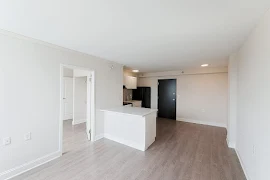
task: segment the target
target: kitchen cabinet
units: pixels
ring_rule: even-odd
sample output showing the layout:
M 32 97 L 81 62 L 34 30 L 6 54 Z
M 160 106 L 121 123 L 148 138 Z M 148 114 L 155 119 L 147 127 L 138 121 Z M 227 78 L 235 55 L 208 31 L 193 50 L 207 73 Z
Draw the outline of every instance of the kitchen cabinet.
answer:
M 127 89 L 137 89 L 137 77 L 129 76 L 125 75 L 127 76 L 124 76 L 124 84 Z
M 129 107 L 123 106 L 124 107 L 119 107 L 101 110 L 104 112 L 104 137 L 139 150 L 143 151 L 147 150 L 150 145 L 155 141 L 156 137 L 156 122 L 157 110 L 153 109 L 133 107 Z

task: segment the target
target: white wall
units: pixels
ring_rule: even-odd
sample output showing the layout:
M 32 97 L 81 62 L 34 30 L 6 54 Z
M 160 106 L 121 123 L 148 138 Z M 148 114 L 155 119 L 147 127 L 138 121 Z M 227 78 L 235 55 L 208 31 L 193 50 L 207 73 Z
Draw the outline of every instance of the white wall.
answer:
M 199 122 L 203 124 L 216 125 L 216 126 L 227 127 L 227 107 L 228 91 L 227 93 L 228 85 L 228 77 L 227 73 L 220 73 L 218 74 L 211 74 L 193 75 L 181 76 L 177 78 L 177 96 L 178 94 L 177 103 L 177 118 L 180 120 L 195 122 Z
M 229 83 L 228 86 L 228 96 L 229 94 L 228 101 L 228 119 L 227 136 L 227 140 L 229 147 L 234 148 L 235 148 L 237 135 L 237 95 L 238 75 L 238 67 L 237 56 L 236 54 L 232 54 L 229 59 L 228 74 Z
M 86 117 L 87 109 L 87 77 L 75 77 L 74 83 L 75 81 L 74 92 L 74 115 L 73 124 L 78 124 L 84 122 L 86 122 L 87 116 Z
M 170 73 L 164 72 L 160 73 L 151 73 L 151 75 L 144 73 L 144 76 L 149 76 L 151 77 L 140 77 L 138 82 L 138 86 L 146 86 L 151 87 L 151 108 L 157 108 L 158 101 L 157 97 L 158 91 L 158 79 L 177 79 L 177 104 L 176 102 L 177 110 L 176 115 L 178 120 L 193 122 L 218 126 L 226 127 L 227 123 L 227 112 L 228 106 L 227 102 L 228 94 L 228 77 L 227 70 L 221 69 L 223 70 L 217 71 L 218 70 L 213 71 L 211 70 L 207 73 L 203 72 L 191 71 L 185 71 L 188 72 L 193 72 L 188 74 L 182 73 L 173 73 L 177 76 L 175 76 L 171 73 L 171 76 L 166 76 Z
M 0 145 L 0 179 L 4 177 L 2 173 L 6 171 L 24 164 L 27 168 L 30 164 L 25 164 L 40 158 L 54 157 L 52 154 L 59 152 L 59 144 L 60 88 L 60 63 L 93 69 L 96 73 L 96 136 L 104 133 L 104 124 L 102 112 L 98 110 L 122 105 L 122 101 L 123 93 L 122 89 L 123 81 L 123 68 L 121 65 L 114 63 L 92 56 L 80 53 L 41 42 L 0 30 L 0 78 L 1 82 L 0 95 L 1 98 L 0 105 L 1 116 L 0 121 L 0 142 L 5 137 L 11 137 L 12 141 L 11 145 L 5 146 Z M 32 141 L 24 141 L 23 137 L 26 132 L 32 132 Z M 114 69 L 109 68 L 113 63 Z
M 238 54 L 238 96 L 237 101 L 238 107 L 237 118 L 237 136 L 236 149 L 242 162 L 243 167 L 250 180 L 264 180 L 269 179 L 270 161 L 270 85 L 270 10 L 268 12 L 254 30 Z

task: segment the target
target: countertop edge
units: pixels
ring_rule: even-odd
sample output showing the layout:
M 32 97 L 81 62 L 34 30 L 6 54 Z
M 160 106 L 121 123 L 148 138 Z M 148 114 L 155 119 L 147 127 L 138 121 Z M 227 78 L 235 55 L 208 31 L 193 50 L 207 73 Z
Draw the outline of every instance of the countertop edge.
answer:
M 146 115 L 159 111 L 156 109 L 151 109 L 150 112 L 142 114 L 138 115 L 140 114 L 134 114 L 130 113 L 120 112 L 108 109 L 100 109 L 100 111 L 105 112 L 111 112 L 121 114 L 123 114 L 135 116 L 143 117 L 148 116 Z

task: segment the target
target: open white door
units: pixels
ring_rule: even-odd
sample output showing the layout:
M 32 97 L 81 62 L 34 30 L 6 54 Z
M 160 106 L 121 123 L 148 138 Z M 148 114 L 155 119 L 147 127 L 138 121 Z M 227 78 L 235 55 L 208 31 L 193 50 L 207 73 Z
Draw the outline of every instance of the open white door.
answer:
M 73 119 L 73 79 L 68 77 L 64 77 L 63 82 L 63 111 L 64 109 L 63 120 Z
M 92 81 L 91 77 L 92 79 L 91 75 L 88 75 L 87 78 L 87 112 L 86 127 L 86 131 L 88 139 L 89 140 L 91 140 L 91 87 L 92 83 L 90 82 Z

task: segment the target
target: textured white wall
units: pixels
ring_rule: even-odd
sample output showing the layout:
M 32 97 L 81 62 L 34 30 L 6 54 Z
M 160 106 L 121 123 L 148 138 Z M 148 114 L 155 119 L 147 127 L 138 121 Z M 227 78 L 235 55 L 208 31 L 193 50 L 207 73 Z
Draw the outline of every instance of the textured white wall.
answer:
M 238 105 L 237 132 L 237 139 L 236 148 L 241 160 L 246 173 L 250 180 L 264 180 L 269 179 L 270 145 L 270 70 L 270 11 L 262 18 L 262 19 L 258 25 L 253 31 L 244 45 L 238 54 L 238 96 L 237 101 Z
M 203 124 L 215 125 L 225 127 L 227 126 L 227 113 L 228 89 L 228 73 L 221 73 L 219 74 L 209 74 L 195 75 L 179 76 L 177 79 L 177 118 L 181 120 L 199 122 Z
M 0 121 L 0 141 L 5 137 L 11 137 L 12 143 L 8 146 L 4 146 L 0 145 L 0 173 L 49 154 L 59 151 L 60 84 L 60 63 L 92 69 L 95 71 L 96 83 L 96 135 L 104 134 L 104 122 L 102 112 L 98 109 L 103 109 L 122 105 L 123 89 L 122 91 L 123 81 L 123 66 L 99 58 L 54 46 L 3 31 L 0 31 L 0 77 L 1 83 L 0 94 L 1 98 L 0 105 L 1 116 Z M 32 132 L 32 141 L 24 141 L 23 137 L 26 132 Z M 111 65 L 115 65 L 113 69 L 109 69 Z
M 228 91 L 229 95 L 228 100 L 228 119 L 227 136 L 227 140 L 228 144 L 231 148 L 235 148 L 237 135 L 237 96 L 238 76 L 238 68 L 237 55 L 235 54 L 233 55 L 231 55 L 229 59 L 228 74 L 228 78 L 229 82 L 228 87 Z
M 158 77 L 153 77 L 153 73 L 150 77 L 139 78 L 138 86 L 146 86 L 151 87 L 151 108 L 157 108 L 158 101 L 157 97 L 158 93 L 158 79 L 177 79 L 177 119 L 181 120 L 190 121 L 195 121 L 199 123 L 215 125 L 219 126 L 226 127 L 227 123 L 227 112 L 228 106 L 227 102 L 228 94 L 228 75 L 226 72 L 218 73 L 214 72 L 209 74 L 202 73 L 196 74 L 196 72 L 192 70 L 192 74 L 187 75 L 169 76 L 162 77 L 157 73 L 154 75 Z M 162 76 L 163 74 L 166 72 L 162 72 Z

